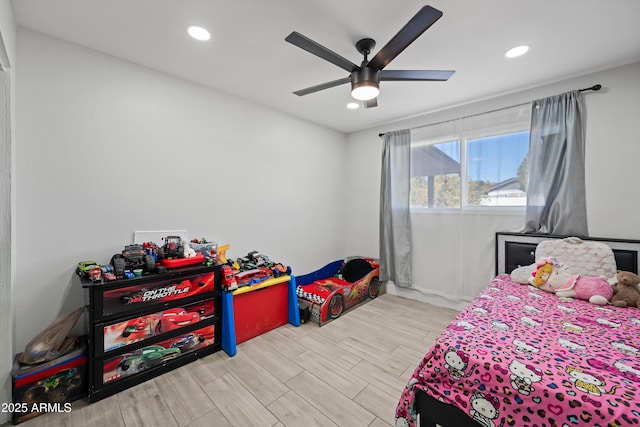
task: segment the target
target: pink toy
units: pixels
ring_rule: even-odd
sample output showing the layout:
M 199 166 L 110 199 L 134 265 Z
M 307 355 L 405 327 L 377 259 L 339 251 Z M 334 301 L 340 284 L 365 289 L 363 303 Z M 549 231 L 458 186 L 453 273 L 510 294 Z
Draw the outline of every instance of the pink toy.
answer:
M 586 300 L 594 304 L 601 305 L 606 305 L 613 295 L 613 289 L 606 280 L 598 277 L 587 277 L 579 275 L 573 275 L 567 282 L 555 291 L 556 295 L 560 297 L 573 297 L 579 299 Z
M 554 293 L 559 297 L 570 297 L 585 300 L 598 305 L 606 305 L 613 295 L 613 289 L 604 278 L 583 276 L 578 274 L 572 274 L 569 267 L 552 258 L 545 258 L 538 261 L 537 270 L 530 279 L 530 283 L 545 291 Z

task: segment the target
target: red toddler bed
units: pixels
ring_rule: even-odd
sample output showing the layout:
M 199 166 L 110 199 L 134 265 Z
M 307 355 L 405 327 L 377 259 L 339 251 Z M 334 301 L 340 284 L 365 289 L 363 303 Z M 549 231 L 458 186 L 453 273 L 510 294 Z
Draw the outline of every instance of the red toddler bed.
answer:
M 580 300 L 564 300 L 534 287 L 513 282 L 509 275 L 498 275 L 492 282 L 443 332 L 415 370 L 402 395 L 396 410 L 396 426 L 415 425 L 417 413 L 421 426 L 432 426 L 436 423 L 444 426 L 477 425 L 489 427 L 500 426 L 638 426 L 640 414 L 640 309 L 596 305 Z M 635 253 L 635 265 L 625 265 L 627 270 L 637 272 L 637 251 L 629 251 Z
M 367 300 L 376 298 L 380 292 L 379 271 L 379 264 L 376 259 L 367 257 L 352 257 L 332 262 L 320 269 L 311 273 L 296 277 L 296 290 L 300 307 L 310 306 L 310 319 L 320 325 L 337 318 L 343 313 Z

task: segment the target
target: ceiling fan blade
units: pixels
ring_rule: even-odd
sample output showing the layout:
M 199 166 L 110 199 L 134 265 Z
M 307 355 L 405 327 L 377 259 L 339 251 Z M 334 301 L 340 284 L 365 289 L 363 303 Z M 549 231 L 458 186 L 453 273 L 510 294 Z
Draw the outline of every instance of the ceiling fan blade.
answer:
M 381 70 L 387 65 L 400 53 L 405 49 L 442 16 L 442 12 L 428 5 L 422 8 L 369 62 L 367 66 Z
M 364 107 L 365 108 L 372 108 L 377 106 L 377 98 L 373 98 L 373 99 L 365 101 L 363 101 Z
M 350 76 L 345 78 L 339 79 L 321 84 L 303 89 L 293 92 L 295 94 L 299 96 L 303 96 L 312 93 L 322 90 L 337 86 L 342 84 L 349 83 L 351 80 Z
M 299 33 L 294 31 L 285 38 L 286 41 L 323 59 L 349 72 L 359 69 L 360 67 L 347 59 L 330 50 L 314 41 Z
M 446 81 L 456 72 L 452 70 L 381 70 L 378 75 L 380 81 Z

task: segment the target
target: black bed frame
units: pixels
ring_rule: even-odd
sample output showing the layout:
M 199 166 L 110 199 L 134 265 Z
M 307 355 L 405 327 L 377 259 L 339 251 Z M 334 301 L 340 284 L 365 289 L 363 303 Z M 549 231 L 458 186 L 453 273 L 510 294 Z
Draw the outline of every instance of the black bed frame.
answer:
M 570 236 L 535 234 L 529 234 L 509 232 L 497 232 L 496 237 L 496 251 L 495 256 L 496 274 L 509 274 L 517 267 L 529 265 L 535 262 L 535 250 L 540 241 L 554 239 L 562 239 Z M 474 420 L 470 419 L 466 413 L 458 408 L 440 401 L 428 395 L 419 389 L 416 395 L 416 411 L 419 416 L 419 427 L 435 427 L 439 425 L 445 427 L 482 426 Z M 630 271 L 636 273 L 640 273 L 638 268 L 640 249 L 640 240 L 611 239 L 587 237 L 579 237 L 583 240 L 603 242 L 611 247 L 614 253 L 618 270 Z

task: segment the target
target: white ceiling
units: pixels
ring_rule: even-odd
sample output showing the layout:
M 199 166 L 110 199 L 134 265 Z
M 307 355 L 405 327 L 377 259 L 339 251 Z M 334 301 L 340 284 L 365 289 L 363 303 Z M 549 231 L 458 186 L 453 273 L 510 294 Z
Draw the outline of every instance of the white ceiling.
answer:
M 20 25 L 142 65 L 271 107 L 343 132 L 360 130 L 403 118 L 604 69 L 640 61 L 640 1 L 636 0 L 456 0 L 405 0 L 399 1 L 377 0 L 12 0 L 15 18 Z M 457 73 L 447 82 L 382 82 L 377 108 L 348 110 L 345 105 L 352 100 L 348 83 L 299 98 L 292 91 L 348 76 L 347 72 L 283 40 L 291 31 L 296 30 L 357 64 L 363 59 L 353 46 L 360 38 L 371 37 L 377 41 L 375 53 L 426 3 L 442 11 L 444 15 L 385 69 L 454 69 Z M 209 42 L 197 42 L 186 36 L 186 27 L 193 24 L 204 26 L 213 34 Z M 506 50 L 520 44 L 529 44 L 532 50 L 524 57 L 508 60 L 503 55 Z

